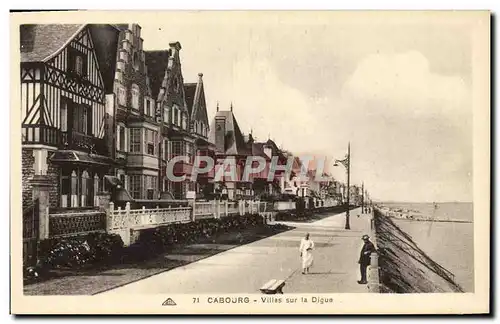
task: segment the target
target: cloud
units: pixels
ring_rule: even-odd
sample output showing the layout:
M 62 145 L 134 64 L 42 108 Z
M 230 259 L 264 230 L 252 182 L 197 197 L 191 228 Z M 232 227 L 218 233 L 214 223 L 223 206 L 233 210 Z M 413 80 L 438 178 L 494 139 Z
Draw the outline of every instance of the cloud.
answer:
M 429 63 L 425 56 L 416 51 L 394 54 L 373 54 L 366 57 L 359 63 L 356 69 L 344 86 L 343 91 L 343 97 L 358 99 L 362 98 L 374 101 L 385 102 L 386 109 L 393 109 L 397 113 L 409 114 L 409 116 L 444 115 L 451 117 L 455 114 L 462 115 L 469 112 L 470 106 L 469 89 L 461 77 L 457 76 L 448 76 L 432 73 L 429 67 Z
M 243 132 L 247 133 L 252 128 L 257 140 L 267 140 L 269 134 L 278 144 L 291 149 L 314 147 L 316 135 L 314 127 L 316 120 L 311 111 L 311 103 L 303 93 L 281 82 L 277 76 L 273 67 L 266 59 L 255 57 L 244 57 L 235 62 L 233 69 L 233 78 L 221 85 L 226 98 L 234 98 L 233 105 L 233 111 Z M 221 109 L 227 110 L 230 103 L 225 103 Z

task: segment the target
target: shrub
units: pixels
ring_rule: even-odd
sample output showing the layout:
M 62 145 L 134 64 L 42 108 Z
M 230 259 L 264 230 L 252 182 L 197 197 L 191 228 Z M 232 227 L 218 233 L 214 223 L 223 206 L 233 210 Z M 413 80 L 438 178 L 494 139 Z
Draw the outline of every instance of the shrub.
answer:
M 39 260 L 43 267 L 54 268 L 80 268 L 103 263 L 108 263 L 117 256 L 123 247 L 123 242 L 118 234 L 94 233 L 88 234 L 65 238 L 52 238 L 41 241 L 39 245 Z
M 219 219 L 203 219 L 193 222 L 171 224 L 151 229 L 142 230 L 137 243 L 128 248 L 127 254 L 134 259 L 134 261 L 140 260 L 156 254 L 164 252 L 176 244 L 185 244 L 194 243 L 202 239 L 208 239 L 216 235 L 233 230 L 240 230 L 263 225 L 264 221 L 262 217 L 257 215 L 233 216 L 226 217 Z

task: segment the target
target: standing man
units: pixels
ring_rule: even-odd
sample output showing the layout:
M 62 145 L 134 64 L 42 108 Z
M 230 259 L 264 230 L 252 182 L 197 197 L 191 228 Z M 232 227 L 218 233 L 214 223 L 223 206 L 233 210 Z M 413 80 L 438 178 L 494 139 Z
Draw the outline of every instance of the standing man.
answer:
M 361 249 L 359 261 L 358 262 L 360 265 L 361 280 L 358 281 L 359 284 L 367 284 L 367 279 L 366 272 L 367 268 L 370 264 L 370 257 L 371 253 L 376 251 L 374 244 L 369 240 L 369 236 L 365 234 L 365 235 L 361 236 L 364 243 Z

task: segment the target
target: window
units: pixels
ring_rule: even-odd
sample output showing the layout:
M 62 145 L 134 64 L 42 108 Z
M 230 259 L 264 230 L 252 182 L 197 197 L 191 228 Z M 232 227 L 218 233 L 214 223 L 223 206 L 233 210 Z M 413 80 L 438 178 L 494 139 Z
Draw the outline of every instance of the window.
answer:
M 153 116 L 152 113 L 152 111 L 151 102 L 149 98 L 145 98 L 145 111 L 144 113 L 148 116 Z
M 61 100 L 60 111 L 60 115 L 61 131 L 63 132 L 67 132 L 68 112 L 68 101 L 69 99 L 62 97 Z
M 139 100 L 140 92 L 139 87 L 135 84 L 133 84 L 132 87 L 131 91 L 132 95 L 132 108 L 135 109 L 139 109 Z
M 138 53 L 136 52 L 134 52 L 133 57 L 133 65 L 135 70 L 139 70 L 139 62 L 140 64 Z
M 146 149 L 147 149 L 146 153 L 150 155 L 155 155 L 157 138 L 157 132 L 155 131 L 150 130 L 146 130 Z
M 175 125 L 179 125 L 178 114 L 178 109 L 174 108 L 174 118 L 173 122 Z
M 61 179 L 61 198 L 60 207 L 66 208 L 70 205 L 70 201 L 68 201 L 68 197 L 72 196 L 71 195 L 71 178 L 70 174 L 68 174 L 66 170 L 63 169 Z
M 177 182 L 172 182 L 172 193 L 175 199 L 183 199 L 183 188 L 184 190 L 183 182 L 181 182 L 175 181 Z
M 184 142 L 180 141 L 172 141 L 172 151 L 171 158 L 184 155 Z
M 89 173 L 85 170 L 82 174 L 81 185 L 81 205 L 82 207 L 91 206 L 92 204 L 92 195 L 91 191 L 93 179 L 89 177 Z
M 125 151 L 126 133 L 126 128 L 123 126 L 118 126 L 119 130 L 118 135 L 119 144 L 118 145 L 118 149 L 121 151 Z
M 141 152 L 141 129 L 139 128 L 131 128 L 130 131 L 130 152 Z
M 129 178 L 129 190 L 132 197 L 132 198 L 137 199 L 141 199 L 141 176 L 139 175 L 130 175 Z
M 186 154 L 189 159 L 189 161 L 193 161 L 192 160 L 194 153 L 194 145 L 192 143 L 186 142 Z
M 169 123 L 170 120 L 169 109 L 168 107 L 164 107 L 164 123 Z
M 168 160 L 169 153 L 168 150 L 168 142 L 166 139 L 164 142 L 164 159 L 167 160 Z
M 126 90 L 124 86 L 120 85 L 119 87 L 118 85 L 118 98 L 119 104 L 125 106 L 126 104 Z
M 187 119 L 186 114 L 182 113 L 181 116 L 182 114 L 182 128 L 185 129 L 187 128 Z
M 90 107 L 83 105 L 73 105 L 73 130 L 79 133 L 91 135 L 92 133 L 92 124 L 91 111 Z
M 75 58 L 75 72 L 80 76 L 84 74 L 83 67 L 83 57 L 79 55 L 78 54 Z
M 80 76 L 83 76 L 87 74 L 87 55 L 86 55 L 80 51 L 75 48 L 71 48 L 69 49 L 68 62 L 68 70 L 71 72 L 75 73 Z
M 150 176 L 146 175 L 145 178 L 145 183 L 146 199 L 155 199 L 156 190 L 157 184 L 157 177 L 155 176 Z

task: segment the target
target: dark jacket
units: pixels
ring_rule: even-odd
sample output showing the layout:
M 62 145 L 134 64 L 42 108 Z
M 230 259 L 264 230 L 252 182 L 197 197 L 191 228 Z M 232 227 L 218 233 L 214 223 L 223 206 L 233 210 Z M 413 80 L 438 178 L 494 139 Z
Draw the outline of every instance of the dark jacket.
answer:
M 363 246 L 360 253 L 360 257 L 358 263 L 360 264 L 369 265 L 370 263 L 370 257 L 371 253 L 376 251 L 374 244 L 370 241 L 366 241 Z

